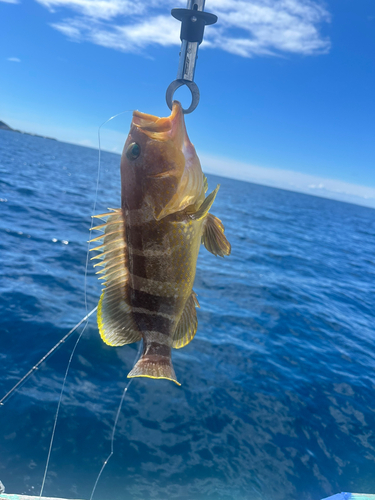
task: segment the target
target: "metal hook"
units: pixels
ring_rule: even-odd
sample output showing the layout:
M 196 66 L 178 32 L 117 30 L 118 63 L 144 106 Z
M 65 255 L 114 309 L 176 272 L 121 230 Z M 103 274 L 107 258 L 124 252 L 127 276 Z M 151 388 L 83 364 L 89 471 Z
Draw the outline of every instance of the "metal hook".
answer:
M 188 109 L 181 108 L 184 114 L 188 114 L 195 110 L 199 103 L 200 95 L 198 87 L 195 82 L 182 79 L 177 79 L 172 82 L 168 87 L 166 93 L 166 100 L 168 107 L 172 110 L 173 101 L 173 97 L 176 90 L 185 84 L 189 89 L 192 96 L 192 101 Z
M 188 0 L 186 9 L 172 9 L 171 13 L 173 17 L 181 21 L 181 29 L 180 38 L 182 42 L 177 77 L 169 86 L 166 93 L 166 101 L 169 108 L 172 109 L 173 100 L 173 96 L 176 90 L 183 85 L 187 85 L 192 95 L 192 101 L 188 109 L 182 109 L 185 114 L 191 113 L 198 105 L 200 96 L 198 87 L 194 82 L 194 76 L 196 63 L 198 55 L 198 48 L 203 39 L 204 29 L 206 25 L 214 24 L 217 20 L 217 16 L 204 12 L 205 0 Z

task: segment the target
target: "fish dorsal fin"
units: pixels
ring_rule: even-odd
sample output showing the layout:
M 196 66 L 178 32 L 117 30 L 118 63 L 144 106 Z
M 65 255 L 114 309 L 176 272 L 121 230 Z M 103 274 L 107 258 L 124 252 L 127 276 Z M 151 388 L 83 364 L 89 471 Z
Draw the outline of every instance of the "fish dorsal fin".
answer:
M 194 220 L 201 220 L 206 216 L 212 205 L 214 201 L 218 191 L 221 185 L 217 185 L 216 189 L 206 197 L 199 209 L 194 213 L 189 216 Z
M 208 185 L 207 176 L 206 178 L 205 174 L 203 174 L 203 178 L 204 192 L 206 193 L 208 189 Z
M 173 338 L 173 342 L 172 346 L 177 349 L 181 348 L 188 344 L 194 337 L 196 333 L 197 329 L 198 323 L 196 312 L 196 307 L 200 307 L 194 291 L 193 290 L 185 305 L 185 307 L 175 331 Z
M 113 346 L 119 346 L 139 341 L 142 337 L 133 319 L 127 297 L 127 284 L 129 274 L 126 263 L 125 227 L 122 209 L 112 209 L 113 213 L 100 214 L 98 218 L 108 217 L 106 223 L 92 229 L 101 230 L 105 233 L 91 241 L 103 240 L 102 244 L 90 250 L 96 250 L 102 253 L 92 258 L 95 259 L 105 257 L 93 267 L 104 266 L 102 270 L 98 271 L 99 279 L 105 279 L 104 287 L 98 306 L 97 320 L 101 338 L 107 344 Z
M 133 319 L 130 306 L 127 304 L 126 297 L 121 292 L 125 288 L 123 283 L 119 283 L 116 292 L 109 295 L 106 289 L 102 293 L 98 306 L 98 313 L 97 318 L 100 335 L 102 339 L 107 345 L 114 346 L 121 346 L 141 340 L 141 335 L 136 326 Z
M 230 255 L 231 251 L 231 246 L 224 234 L 224 227 L 220 219 L 209 213 L 206 218 L 205 223 L 204 231 L 202 237 L 202 242 L 208 251 L 215 255 L 223 257 Z

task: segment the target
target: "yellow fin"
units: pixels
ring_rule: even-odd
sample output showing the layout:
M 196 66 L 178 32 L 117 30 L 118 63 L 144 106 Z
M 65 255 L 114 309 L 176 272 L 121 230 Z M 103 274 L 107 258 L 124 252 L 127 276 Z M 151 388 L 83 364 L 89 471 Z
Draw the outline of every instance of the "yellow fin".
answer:
M 166 379 L 174 382 L 178 385 L 181 385 L 177 380 L 171 359 L 163 356 L 146 356 L 142 356 L 129 373 L 127 377 L 130 378 L 143 377 L 155 379 Z
M 88 243 L 90 243 L 94 242 L 99 241 L 105 237 L 107 237 L 111 235 L 118 234 L 122 233 L 123 232 L 120 228 L 120 230 L 109 232 L 104 233 L 88 241 Z
M 212 205 L 214 201 L 218 191 L 221 185 L 217 185 L 216 189 L 206 197 L 202 204 L 196 213 L 190 215 L 190 217 L 194 220 L 201 220 L 206 216 Z
M 141 340 L 141 335 L 136 326 L 132 317 L 130 306 L 127 305 L 124 294 L 125 286 L 120 286 L 117 293 L 109 296 L 104 289 L 99 302 L 98 307 L 97 319 L 100 335 L 102 339 L 107 345 L 114 346 L 120 346 Z
M 203 174 L 203 178 L 204 192 L 206 193 L 208 189 L 208 181 L 206 176 L 204 175 L 206 174 Z
M 122 219 L 121 219 L 111 222 L 107 222 L 98 226 L 97 226 L 90 228 L 90 231 L 97 230 L 105 230 L 103 229 L 110 225 L 118 224 L 123 222 Z
M 107 344 L 113 346 L 119 346 L 139 341 L 141 338 L 141 334 L 136 326 L 132 316 L 131 308 L 128 304 L 127 291 L 127 283 L 129 274 L 126 264 L 126 252 L 125 227 L 121 209 L 108 209 L 114 212 L 106 214 L 101 214 L 101 216 L 108 216 L 107 223 L 99 228 L 104 230 L 104 234 L 90 241 L 97 241 L 103 238 L 103 244 L 90 250 L 98 251 L 102 250 L 102 253 L 93 258 L 101 258 L 105 255 L 107 256 L 103 261 L 95 265 L 106 266 L 98 272 L 100 280 L 106 280 L 105 286 L 98 305 L 97 321 L 101 338 Z M 119 229 L 112 224 L 120 224 Z
M 173 336 L 173 340 L 172 347 L 178 349 L 183 347 L 189 343 L 193 339 L 195 335 L 197 330 L 198 322 L 196 312 L 196 307 L 200 307 L 194 291 L 193 290 L 185 305 L 185 308 L 182 314 Z
M 208 214 L 205 223 L 204 231 L 202 237 L 202 242 L 208 251 L 217 256 L 221 256 L 222 257 L 230 255 L 231 251 L 231 246 L 224 234 L 224 227 L 220 219 L 211 214 Z
M 91 216 L 93 218 L 97 218 L 102 219 L 104 217 L 112 216 L 122 211 L 120 210 L 122 209 L 114 209 L 108 208 L 108 210 L 112 210 L 112 212 L 105 213 Z M 108 220 L 107 221 L 108 223 Z

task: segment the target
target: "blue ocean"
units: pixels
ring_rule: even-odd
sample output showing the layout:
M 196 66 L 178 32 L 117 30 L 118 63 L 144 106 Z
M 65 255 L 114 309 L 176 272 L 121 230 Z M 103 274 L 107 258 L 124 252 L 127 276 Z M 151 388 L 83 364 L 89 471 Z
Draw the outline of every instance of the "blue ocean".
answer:
M 183 349 L 173 351 L 173 363 L 181 388 L 168 381 L 135 378 L 126 393 L 115 434 L 114 450 L 95 491 L 94 500 L 318 500 L 342 491 L 375 493 L 375 210 L 363 207 L 209 175 L 209 191 L 222 184 L 211 212 L 223 221 L 233 254 L 223 260 L 201 249 L 194 288 L 200 301 L 198 335 Z M 98 158 L 96 150 L 31 136 L 0 130 L 0 257 L 1 261 L 0 398 L 55 344 L 85 316 L 85 276 L 87 244 L 95 194 Z M 137 344 L 112 349 L 101 341 L 93 314 L 77 346 L 66 381 L 43 496 L 89 499 L 98 474 L 110 451 L 112 429 L 124 387 L 138 351 Z M 9 493 L 39 495 L 57 406 L 67 363 L 82 326 L 0 408 L 0 478 Z M 119 155 L 102 152 L 96 214 L 120 206 Z M 87 311 L 96 307 L 101 287 L 89 262 L 86 281 Z

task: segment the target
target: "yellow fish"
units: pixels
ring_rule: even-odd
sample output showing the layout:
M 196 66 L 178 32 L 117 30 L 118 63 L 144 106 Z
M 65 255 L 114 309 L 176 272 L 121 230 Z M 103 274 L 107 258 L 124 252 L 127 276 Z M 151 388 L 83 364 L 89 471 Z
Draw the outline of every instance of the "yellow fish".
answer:
M 184 347 L 192 340 L 197 330 L 197 320 L 196 309 L 199 305 L 193 287 L 199 250 L 201 243 L 212 253 L 219 256 L 230 255 L 231 247 L 225 236 L 222 222 L 209 212 L 220 185 L 206 198 L 207 183 L 194 147 L 188 138 L 181 105 L 175 100 L 170 117 L 161 118 L 135 111 L 130 130 L 121 158 L 121 208 L 94 217 L 105 218 L 106 223 L 94 228 L 105 233 L 91 241 L 103 240 L 102 244 L 93 249 L 101 252 L 92 259 L 103 259 L 94 266 L 103 266 L 99 273 L 105 281 L 105 286 L 98 305 L 98 324 L 101 337 L 107 345 L 119 346 L 143 340 L 143 354 L 128 376 L 171 380 L 178 384 L 171 359 L 171 349 Z

